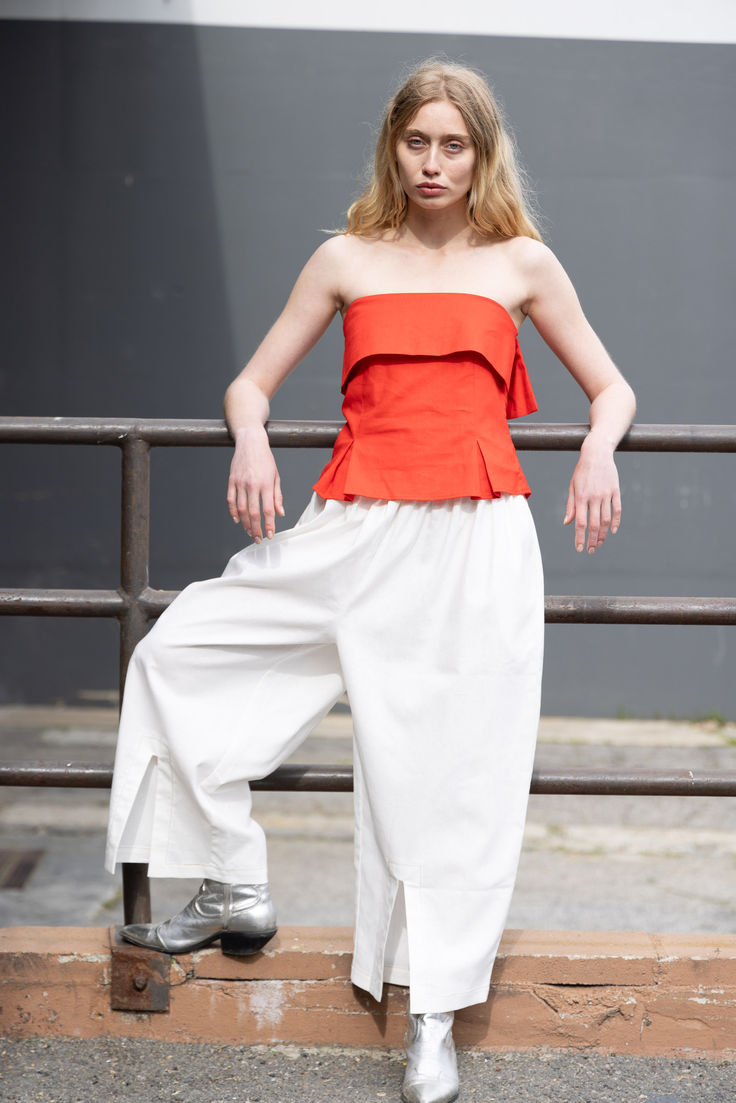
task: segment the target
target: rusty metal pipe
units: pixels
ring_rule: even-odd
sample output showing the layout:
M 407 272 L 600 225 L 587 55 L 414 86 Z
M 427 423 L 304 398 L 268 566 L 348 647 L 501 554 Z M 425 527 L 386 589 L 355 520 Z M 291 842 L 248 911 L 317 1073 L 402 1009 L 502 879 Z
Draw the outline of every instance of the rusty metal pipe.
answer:
M 545 618 L 547 623 L 560 624 L 633 624 L 736 625 L 736 597 L 615 596 L 603 597 L 591 595 L 548 595 L 545 601 Z M 145 632 L 148 620 L 161 614 L 177 596 L 178 591 L 153 589 L 147 586 L 137 591 L 135 585 L 132 591 L 41 589 L 14 589 L 0 590 L 0 615 L 37 616 L 118 617 L 130 626 L 130 639 L 126 638 L 125 650 L 128 659 L 132 649 Z M 144 565 L 138 563 L 136 571 Z
M 596 596 L 548 595 L 545 600 L 545 621 L 552 624 L 573 623 L 664 625 L 736 625 L 736 599 L 730 597 L 614 596 L 606 597 Z
M 0 615 L 92 617 L 118 617 L 125 611 L 126 601 L 119 591 L 111 590 L 56 589 L 2 589 L 0 593 Z
M 195 445 L 227 446 L 232 444 L 225 422 L 218 420 L 128 419 L 22 417 L 0 417 L 0 442 L 122 445 L 128 439 L 138 439 L 158 446 Z M 685 452 L 736 452 L 736 426 L 700 424 L 639 424 L 632 426 L 619 445 L 620 451 Z M 587 423 L 537 423 L 510 426 L 511 437 L 519 450 L 577 450 L 588 431 Z M 275 447 L 331 447 L 343 422 L 336 421 L 272 420 L 268 424 L 269 439 Z
M 147 630 L 149 617 L 140 600 L 142 594 L 148 591 L 148 575 L 150 531 L 150 448 L 147 442 L 131 437 L 125 441 L 122 451 L 121 542 L 121 593 L 126 607 L 120 615 L 121 634 L 120 639 L 120 700 L 122 698 L 127 667 L 135 647 Z
M 121 703 L 129 663 L 136 645 L 145 635 L 149 619 L 139 597 L 148 589 L 150 526 L 150 446 L 146 441 L 130 435 L 122 445 L 121 537 L 121 593 L 126 607 L 120 618 L 119 679 Z M 123 896 L 125 921 L 147 923 L 151 918 L 150 884 L 147 875 L 147 866 L 139 863 L 123 863 Z
M 144 863 L 122 863 L 123 902 L 124 910 L 124 923 L 149 923 L 151 919 L 150 886 L 148 878 L 148 866 Z
M 673 796 L 736 796 L 736 771 L 669 770 L 659 769 L 633 770 L 628 769 L 576 767 L 533 771 L 530 792 L 539 794 Z M 109 765 L 80 763 L 50 764 L 39 762 L 7 762 L 0 765 L 0 786 L 23 786 L 77 788 L 110 788 L 112 781 L 112 769 Z M 353 790 L 353 770 L 351 766 L 335 765 L 287 764 L 280 767 L 267 777 L 251 782 L 253 790 L 265 791 L 326 792 L 348 792 Z

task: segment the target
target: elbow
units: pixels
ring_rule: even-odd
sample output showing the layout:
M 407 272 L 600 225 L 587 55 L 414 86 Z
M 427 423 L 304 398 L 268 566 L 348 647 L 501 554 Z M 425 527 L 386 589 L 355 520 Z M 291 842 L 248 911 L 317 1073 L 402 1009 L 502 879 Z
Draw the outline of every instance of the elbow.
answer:
M 637 406 L 636 397 L 634 390 L 626 380 L 622 378 L 617 385 L 617 404 L 619 412 L 620 426 L 619 431 L 622 437 L 628 432 L 634 420 Z
M 223 413 L 224 419 L 228 427 L 232 430 L 232 414 L 234 406 L 232 384 L 230 384 L 226 390 L 223 397 Z
M 223 403 L 226 416 L 229 409 L 239 402 L 248 395 L 250 388 L 247 381 L 241 373 L 233 379 L 225 391 Z
M 224 393 L 223 400 L 223 407 L 225 415 L 227 418 L 228 409 L 232 402 L 235 388 L 235 380 L 229 384 Z
M 632 419 L 636 410 L 636 396 L 633 389 L 623 376 L 619 375 L 618 378 L 613 379 L 596 394 L 592 396 L 591 402 L 596 402 L 601 396 L 606 396 L 604 400 L 606 404 L 613 402 L 623 411 L 628 412 Z

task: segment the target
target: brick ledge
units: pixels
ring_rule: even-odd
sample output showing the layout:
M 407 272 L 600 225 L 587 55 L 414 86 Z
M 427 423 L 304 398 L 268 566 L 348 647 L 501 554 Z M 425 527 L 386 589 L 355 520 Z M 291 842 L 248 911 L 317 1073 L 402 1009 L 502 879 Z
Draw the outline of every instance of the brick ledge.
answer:
M 0 995 L 4 1033 L 12 1038 L 35 1035 L 143 1037 L 167 1041 L 318 1045 L 401 1046 L 405 1024 L 406 989 L 388 985 L 380 1005 L 348 982 L 353 933 L 350 928 L 284 927 L 263 952 L 248 959 L 227 958 L 214 948 L 173 959 L 171 973 L 171 1010 L 165 1014 L 110 1011 L 110 943 L 107 928 L 0 928 Z M 695 1054 L 724 1057 L 736 1056 L 736 935 L 656 934 L 636 932 L 524 931 L 506 931 L 497 959 L 489 1001 L 457 1013 L 456 1039 L 460 1046 L 499 1050 L 520 1050 L 550 1047 L 648 1055 Z

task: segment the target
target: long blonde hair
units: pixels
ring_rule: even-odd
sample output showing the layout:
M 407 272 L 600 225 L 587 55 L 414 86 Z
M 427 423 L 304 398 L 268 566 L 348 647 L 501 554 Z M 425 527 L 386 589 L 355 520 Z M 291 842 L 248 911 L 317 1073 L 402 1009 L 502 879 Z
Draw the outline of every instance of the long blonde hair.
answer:
M 468 222 L 482 237 L 505 237 L 526 236 L 542 240 L 530 210 L 530 201 L 523 173 L 518 163 L 513 139 L 506 127 L 499 107 L 484 79 L 470 68 L 429 58 L 413 71 L 388 104 L 377 142 L 370 181 L 364 191 L 348 210 L 346 232 L 365 237 L 400 226 L 407 213 L 408 201 L 399 179 L 396 161 L 396 145 L 419 109 L 426 103 L 447 100 L 460 111 L 474 145 L 476 159 L 473 182 L 466 201 Z

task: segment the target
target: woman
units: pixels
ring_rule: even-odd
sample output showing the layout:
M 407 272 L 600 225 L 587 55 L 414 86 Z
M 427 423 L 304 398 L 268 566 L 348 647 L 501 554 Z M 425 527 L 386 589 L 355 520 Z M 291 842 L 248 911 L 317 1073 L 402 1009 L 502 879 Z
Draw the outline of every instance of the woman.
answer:
M 283 312 L 226 395 L 225 412 L 235 443 L 227 497 L 230 513 L 255 542 L 232 559 L 222 578 L 196 584 L 184 591 L 137 650 L 128 675 L 112 801 L 108 861 L 149 861 L 152 876 L 202 876 L 202 888 L 182 912 L 163 924 L 128 926 L 128 940 L 171 953 L 220 942 L 224 951 L 252 954 L 275 933 L 262 830 L 251 820 L 248 780 L 268 774 L 292 751 L 347 688 L 354 716 L 358 895 L 352 980 L 379 999 L 384 981 L 409 985 L 411 1013 L 403 1100 L 438 1103 L 456 1098 L 458 1087 L 452 1031 L 453 1010 L 485 1000 L 518 862 L 538 722 L 543 620 L 542 577 L 526 485 L 505 420 L 537 409 L 515 335 L 527 315 L 591 400 L 590 427 L 570 483 L 564 523 L 574 525 L 575 548 L 593 553 L 619 525 L 621 508 L 613 451 L 634 416 L 634 396 L 587 322 L 564 270 L 541 241 L 525 206 L 510 140 L 484 80 L 465 68 L 430 61 L 416 70 L 388 105 L 369 186 L 348 213 L 348 230 L 325 241 L 302 270 Z M 294 529 L 275 534 L 275 517 L 284 513 L 278 471 L 264 430 L 272 394 L 325 331 L 336 311 L 342 312 L 346 343 L 343 380 L 345 424 L 308 508 Z

